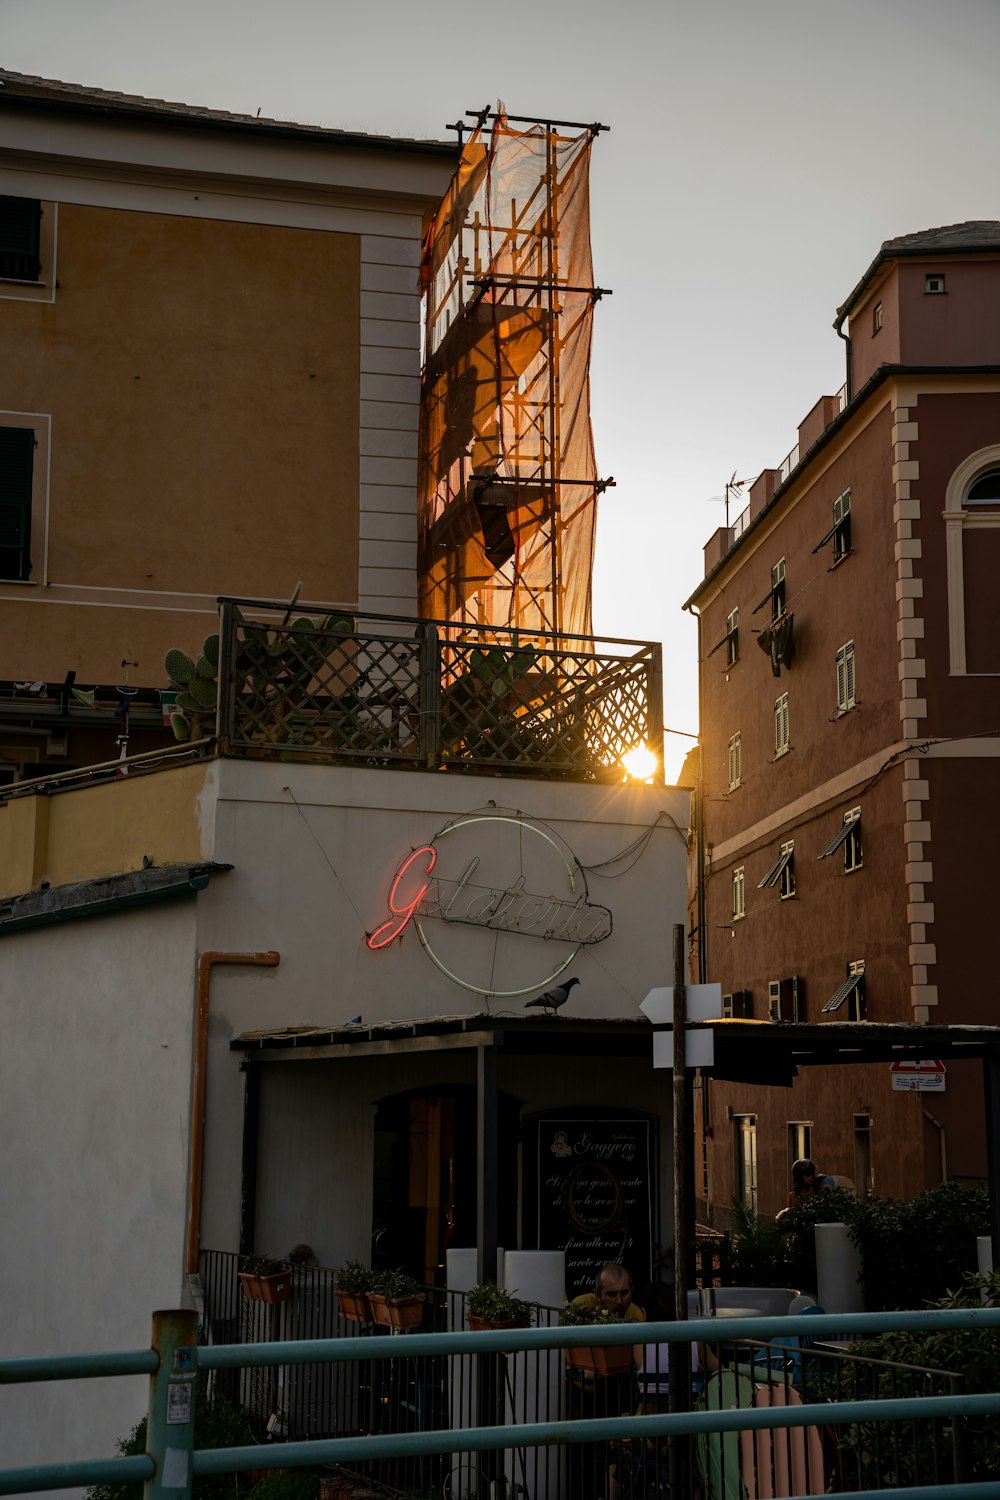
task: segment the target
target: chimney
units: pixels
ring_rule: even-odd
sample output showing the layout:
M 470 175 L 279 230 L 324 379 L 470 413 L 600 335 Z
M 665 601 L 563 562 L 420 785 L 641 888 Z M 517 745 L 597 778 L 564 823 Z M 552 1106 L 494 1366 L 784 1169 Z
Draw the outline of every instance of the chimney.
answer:
M 732 528 L 719 527 L 704 547 L 704 573 L 706 577 L 722 558 L 732 545 L 733 537 Z
M 749 489 L 749 502 L 750 520 L 754 519 L 766 505 L 777 486 L 780 470 L 774 469 L 763 469 Z
M 822 396 L 798 426 L 798 445 L 801 458 L 817 440 L 825 429 L 836 417 L 839 411 L 839 404 L 837 396 Z

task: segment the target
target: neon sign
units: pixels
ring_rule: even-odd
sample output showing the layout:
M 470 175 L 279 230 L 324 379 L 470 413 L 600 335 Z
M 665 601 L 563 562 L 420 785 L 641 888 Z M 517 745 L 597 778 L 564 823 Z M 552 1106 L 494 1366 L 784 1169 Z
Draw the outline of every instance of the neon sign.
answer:
M 582 946 L 602 942 L 612 933 L 611 911 L 589 901 L 583 869 L 563 841 L 549 829 L 518 814 L 492 811 L 456 819 L 437 834 L 433 842 L 414 849 L 403 861 L 393 877 L 388 896 L 389 916 L 367 938 L 367 947 L 375 952 L 388 946 L 412 924 L 424 951 L 443 974 L 464 988 L 481 993 L 514 996 L 545 985 L 565 969 Z M 457 924 L 483 929 L 495 935 L 489 971 L 475 983 L 455 972 L 431 943 L 425 926 L 430 918 L 449 926 Z M 498 988 L 495 967 L 496 943 L 501 936 L 513 940 L 539 938 L 563 950 L 559 962 L 552 968 L 552 959 L 515 988 Z M 483 837 L 489 840 L 488 864 L 504 881 L 484 881 L 479 872 L 484 856 L 467 849 L 470 837 L 481 850 Z M 431 874 L 439 864 L 439 854 L 447 854 L 453 873 Z M 463 965 L 469 962 L 466 947 L 459 946 Z M 550 884 L 565 886 L 565 893 L 553 892 Z M 543 888 L 533 891 L 528 882 Z
M 400 903 L 397 898 L 401 884 L 410 868 L 422 856 L 426 856 L 426 867 L 423 873 L 428 876 L 437 861 L 437 851 L 431 846 L 422 846 L 413 851 L 400 867 L 391 886 L 388 901 L 391 916 L 367 937 L 367 946 L 374 951 L 389 945 L 395 938 L 401 935 L 429 888 L 430 882 L 425 880 L 411 900 Z

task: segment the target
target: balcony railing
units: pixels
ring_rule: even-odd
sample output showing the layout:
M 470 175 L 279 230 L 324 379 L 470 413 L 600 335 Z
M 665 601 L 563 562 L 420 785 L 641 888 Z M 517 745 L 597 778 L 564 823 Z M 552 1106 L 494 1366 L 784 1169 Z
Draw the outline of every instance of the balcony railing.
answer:
M 961 1374 L 881 1361 L 815 1341 L 820 1318 L 786 1317 L 769 1341 L 734 1333 L 719 1319 L 719 1337 L 705 1341 L 706 1320 L 697 1321 L 701 1363 L 720 1366 L 716 1376 L 696 1375 L 697 1410 L 716 1411 L 743 1405 L 789 1406 L 882 1400 L 888 1410 L 831 1429 L 821 1421 L 792 1432 L 739 1430 L 696 1439 L 697 1464 L 716 1494 L 771 1494 L 893 1490 L 905 1484 L 950 1485 L 969 1477 L 963 1417 L 898 1411 L 917 1397 L 962 1395 Z M 562 1349 L 514 1347 L 475 1353 L 405 1354 L 407 1338 L 392 1341 L 403 1357 L 386 1358 L 384 1339 L 372 1340 L 372 1357 L 213 1370 L 211 1391 L 234 1398 L 275 1441 L 371 1435 L 389 1439 L 405 1434 L 581 1420 L 665 1411 L 668 1376 L 665 1342 L 649 1345 L 641 1372 L 628 1366 L 622 1375 L 598 1376 L 567 1366 Z M 597 1500 L 616 1476 L 620 1500 L 643 1500 L 668 1493 L 669 1443 L 666 1436 L 622 1437 L 609 1442 L 501 1449 L 495 1453 L 454 1451 L 369 1458 L 354 1470 L 402 1495 L 462 1500 L 487 1492 L 555 1500 Z M 239 1290 L 236 1254 L 204 1251 L 201 1257 L 204 1297 L 202 1343 L 261 1344 L 385 1334 L 380 1326 L 345 1320 L 338 1311 L 334 1271 L 315 1269 L 294 1271 L 291 1298 L 275 1305 L 248 1301 Z M 461 1332 L 465 1327 L 464 1295 L 425 1287 L 421 1325 L 411 1332 Z M 559 1310 L 530 1303 L 533 1328 L 558 1325 Z M 799 1481 L 794 1491 L 776 1487 L 779 1474 Z M 644 1325 L 630 1325 L 641 1340 Z
M 451 625 L 438 622 L 333 611 L 327 606 L 282 607 L 242 599 L 223 601 L 219 669 L 219 737 L 224 754 L 427 769 L 487 769 L 537 777 L 597 781 L 622 780 L 621 757 L 641 744 L 659 756 L 662 745 L 662 662 L 659 644 Z

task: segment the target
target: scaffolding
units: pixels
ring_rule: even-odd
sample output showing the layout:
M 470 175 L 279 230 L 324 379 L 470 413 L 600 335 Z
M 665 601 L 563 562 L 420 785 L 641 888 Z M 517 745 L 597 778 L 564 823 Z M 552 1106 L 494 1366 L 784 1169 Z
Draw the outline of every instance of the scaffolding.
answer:
M 422 286 L 426 301 L 421 423 L 419 520 L 421 615 L 432 619 L 530 632 L 591 634 L 591 583 L 597 495 L 614 481 L 598 479 L 590 424 L 589 364 L 594 306 L 605 290 L 594 286 L 589 231 L 589 165 L 592 143 L 604 126 L 511 118 L 502 109 L 478 111 L 454 178 L 429 230 L 422 260 Z

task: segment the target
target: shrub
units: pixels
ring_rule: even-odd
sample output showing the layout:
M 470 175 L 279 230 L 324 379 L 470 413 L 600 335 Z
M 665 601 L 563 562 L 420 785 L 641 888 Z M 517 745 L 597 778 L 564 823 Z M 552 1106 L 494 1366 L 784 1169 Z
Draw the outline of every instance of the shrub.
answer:
M 358 1296 L 369 1292 L 374 1289 L 378 1276 L 377 1272 L 355 1260 L 349 1260 L 336 1271 L 336 1288 L 350 1295 Z
M 199 1394 L 196 1402 L 194 1432 L 194 1449 L 209 1449 L 246 1446 L 256 1441 L 246 1415 L 240 1407 L 220 1396 L 211 1401 Z M 200 1500 L 240 1500 L 242 1476 L 235 1474 L 213 1475 L 195 1475 L 192 1485 L 193 1494 Z M 144 1486 L 140 1480 L 121 1483 L 104 1483 L 90 1487 L 86 1493 L 86 1500 L 142 1500 Z M 144 1455 L 146 1451 L 147 1418 L 143 1416 L 128 1436 L 117 1443 L 117 1453 L 124 1457 Z M 243 1480 L 243 1495 L 247 1488 Z
M 420 1285 L 414 1278 L 398 1270 L 377 1271 L 370 1292 L 390 1300 L 398 1299 L 418 1294 L 421 1290 Z
M 288 1470 L 272 1473 L 258 1483 L 250 1490 L 248 1500 L 318 1500 L 320 1485 L 319 1476 L 309 1472 Z
M 1000 1389 L 1000 1328 L 912 1330 L 887 1333 L 851 1346 L 852 1351 L 873 1358 L 950 1372 L 962 1375 L 964 1394 L 991 1393 Z M 994 1415 L 964 1418 L 970 1481 L 995 1480 L 1000 1471 L 1000 1428 Z M 903 1487 L 926 1481 L 926 1476 L 933 1471 L 930 1423 L 914 1424 L 914 1445 L 901 1444 L 894 1457 L 899 1469 L 894 1478 L 894 1486 Z M 986 1289 L 990 1303 L 1000 1304 L 1000 1270 L 987 1275 L 965 1274 L 959 1287 L 929 1305 L 940 1308 L 980 1307 L 980 1288 Z M 873 1478 L 875 1455 L 861 1431 L 853 1439 L 865 1484 Z M 880 1376 L 877 1395 L 898 1396 L 895 1372 L 889 1370 Z
M 519 1319 L 527 1319 L 530 1314 L 529 1304 L 506 1290 L 498 1288 L 495 1284 L 487 1282 L 473 1287 L 467 1295 L 467 1313 L 475 1318 L 490 1322 L 501 1322 Z
M 788 1260 L 790 1284 L 814 1290 L 816 1285 L 814 1230 L 816 1223 L 844 1222 L 861 1253 L 864 1300 L 868 1311 L 916 1309 L 959 1288 L 965 1275 L 976 1270 L 976 1237 L 989 1233 L 989 1201 L 986 1189 L 949 1182 L 904 1201 L 882 1198 L 860 1201 L 844 1190 L 826 1191 L 801 1201 L 782 1223 L 789 1231 Z

